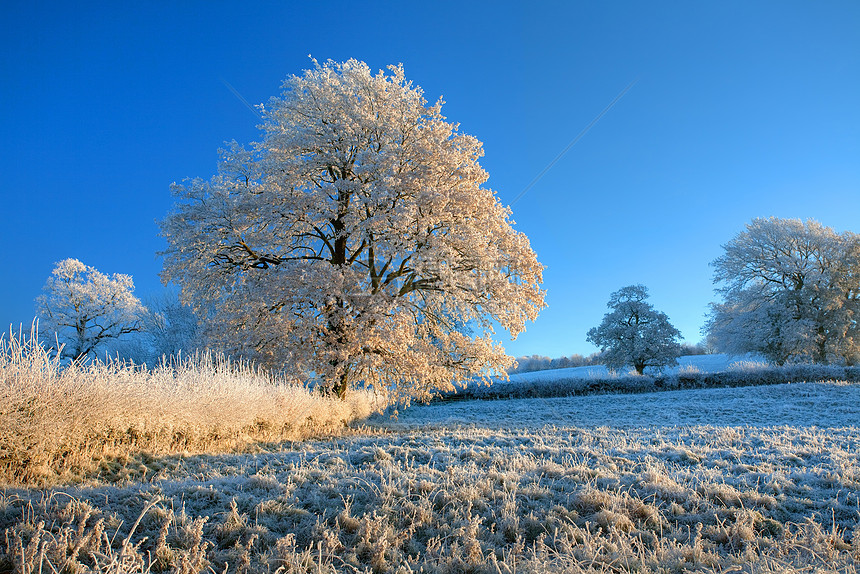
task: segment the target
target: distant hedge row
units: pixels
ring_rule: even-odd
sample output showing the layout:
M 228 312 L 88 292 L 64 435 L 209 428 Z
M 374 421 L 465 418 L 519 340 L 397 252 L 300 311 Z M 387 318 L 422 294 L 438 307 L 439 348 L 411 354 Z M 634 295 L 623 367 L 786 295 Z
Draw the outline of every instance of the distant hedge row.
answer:
M 522 398 L 543 398 L 598 394 L 625 393 L 640 393 L 687 389 L 752 386 L 815 381 L 841 381 L 860 383 L 860 367 L 847 367 L 820 365 L 792 365 L 779 367 L 762 367 L 751 369 L 739 369 L 713 373 L 697 372 L 687 372 L 667 375 L 643 376 L 627 375 L 601 378 L 547 377 L 531 381 L 512 380 L 508 381 L 497 381 L 490 385 L 474 384 L 440 396 L 437 401 L 468 400 L 473 399 L 484 400 Z

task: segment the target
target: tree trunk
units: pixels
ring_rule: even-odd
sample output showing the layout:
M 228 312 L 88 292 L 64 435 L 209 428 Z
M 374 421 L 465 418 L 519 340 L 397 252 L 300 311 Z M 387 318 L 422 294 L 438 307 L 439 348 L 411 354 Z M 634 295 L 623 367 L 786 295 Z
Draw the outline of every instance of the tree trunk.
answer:
M 341 401 L 345 399 L 348 387 L 348 374 L 345 372 L 340 375 L 340 376 L 338 381 L 333 389 L 334 392 Z
M 823 325 L 819 325 L 817 329 L 817 357 L 815 362 L 821 364 L 827 364 L 827 335 Z
M 349 384 L 349 376 L 348 369 L 349 361 L 344 361 L 334 358 L 329 362 L 335 371 L 335 377 L 327 384 L 327 393 L 337 395 L 339 399 L 344 400 Z M 335 346 L 345 346 L 347 339 L 344 332 L 344 327 L 341 318 L 337 316 L 338 312 L 345 307 L 345 303 L 340 297 L 336 297 L 335 308 L 329 311 L 329 317 L 327 322 L 329 331 L 335 335 Z
M 339 267 L 346 265 L 347 240 L 344 221 L 348 212 L 350 196 L 347 192 L 338 191 L 338 216 L 330 220 L 334 236 L 333 249 L 329 262 L 334 266 Z M 337 296 L 334 310 L 328 319 L 328 328 L 336 334 L 335 341 L 337 345 L 346 345 L 346 340 L 343 330 L 343 326 L 340 318 L 333 315 L 345 307 L 345 302 Z M 348 389 L 349 378 L 347 369 L 343 369 L 337 377 L 336 381 L 331 381 L 328 390 L 331 394 L 335 394 L 339 399 L 344 400 Z M 337 370 L 340 362 L 335 359 L 330 363 Z

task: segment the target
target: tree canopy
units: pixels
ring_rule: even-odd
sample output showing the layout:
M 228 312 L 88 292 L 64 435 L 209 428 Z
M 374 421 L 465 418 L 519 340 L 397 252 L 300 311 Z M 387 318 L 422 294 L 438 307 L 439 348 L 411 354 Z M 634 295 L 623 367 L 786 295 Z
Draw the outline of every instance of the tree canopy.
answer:
M 659 368 L 676 364 L 676 359 L 680 353 L 679 339 L 681 334 L 669 321 L 668 317 L 662 312 L 655 310 L 651 304 L 647 302 L 648 290 L 644 285 L 630 285 L 611 294 L 608 307 L 611 311 L 605 315 L 600 325 L 587 331 L 587 340 L 600 347 L 603 352 L 601 358 L 610 369 L 619 369 L 626 366 L 632 366 L 640 375 L 647 366 Z
M 93 356 L 100 345 L 129 333 L 140 331 L 141 318 L 146 309 L 133 294 L 134 286 L 131 276 L 120 274 L 106 275 L 76 259 L 68 258 L 57 263 L 43 289 L 43 294 L 36 299 L 36 312 L 40 320 L 40 332 L 49 345 L 56 340 L 62 347 L 62 356 L 72 359 L 79 359 Z
M 860 356 L 857 321 L 860 308 L 860 236 L 849 232 L 839 233 L 813 220 L 757 218 L 724 246 L 725 252 L 712 263 L 717 291 L 724 298 L 723 302 L 713 304 L 707 330 L 719 349 L 726 352 L 757 352 L 779 364 L 790 362 L 842 363 L 855 364 Z
M 525 235 L 514 230 L 509 211 L 484 184 L 489 176 L 479 164 L 483 145 L 443 117 L 441 100 L 429 106 L 420 89 L 406 79 L 401 65 L 375 74 L 363 63 L 352 59 L 343 63 L 327 62 L 286 80 L 282 95 L 261 106 L 263 138 L 248 149 L 234 142 L 221 152 L 218 175 L 207 181 L 196 179 L 172 186 L 177 204 L 160 226 L 169 246 L 164 254 L 164 279 L 179 283 L 182 296 L 209 325 L 209 339 L 225 351 L 247 355 L 302 377 L 316 377 L 327 389 L 341 396 L 354 384 L 381 386 L 405 396 L 428 398 L 434 391 L 508 368 L 513 361 L 491 337 L 496 323 L 516 336 L 544 305 L 542 268 Z

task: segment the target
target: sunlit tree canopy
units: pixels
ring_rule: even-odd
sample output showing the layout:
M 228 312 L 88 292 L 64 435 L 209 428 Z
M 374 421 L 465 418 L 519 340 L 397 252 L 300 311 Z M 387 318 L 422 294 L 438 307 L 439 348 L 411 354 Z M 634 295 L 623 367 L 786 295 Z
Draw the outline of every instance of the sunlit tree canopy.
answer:
M 373 74 L 366 64 L 351 59 L 343 63 L 327 62 L 286 80 L 282 95 L 261 106 L 263 138 L 248 149 L 234 142 L 222 151 L 218 175 L 207 181 L 196 179 L 173 187 L 177 205 L 160 226 L 169 246 L 164 253 L 164 278 L 181 284 L 183 296 L 209 324 L 209 337 L 226 351 L 247 355 L 301 377 L 313 377 L 342 397 L 351 385 L 364 384 L 394 389 L 402 396 L 426 398 L 436 391 L 511 366 L 512 360 L 492 337 L 495 324 L 516 336 L 544 305 L 542 269 L 525 235 L 514 230 L 509 211 L 484 184 L 489 176 L 479 164 L 483 145 L 442 116 L 442 101 L 428 105 L 421 90 L 406 79 L 401 65 Z

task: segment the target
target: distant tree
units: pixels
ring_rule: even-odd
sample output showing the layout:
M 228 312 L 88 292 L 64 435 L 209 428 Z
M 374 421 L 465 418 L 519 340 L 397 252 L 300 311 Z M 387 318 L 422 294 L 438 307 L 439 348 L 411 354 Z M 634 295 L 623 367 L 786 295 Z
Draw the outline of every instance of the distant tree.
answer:
M 703 330 L 705 336 L 698 344 L 697 342 L 697 347 L 702 348 L 703 354 L 708 355 L 715 354 L 719 352 L 718 346 L 715 339 L 708 331 L 707 323 Z
M 709 350 L 704 341 L 700 341 L 699 343 L 693 344 L 685 342 L 680 345 L 680 354 L 683 356 L 694 356 L 710 354 Z
M 587 356 L 584 360 L 584 366 L 596 366 L 604 364 L 603 357 L 603 352 L 598 351 Z
M 148 302 L 148 311 L 143 319 L 143 331 L 153 352 L 154 358 L 158 359 L 163 356 L 176 356 L 182 353 L 191 353 L 202 346 L 202 329 L 191 305 L 184 305 L 175 291 L 168 291 Z
M 551 359 L 547 356 L 534 354 L 530 356 L 524 356 L 516 358 L 516 366 L 507 371 L 512 374 L 519 373 L 531 372 L 549 369 L 551 364 Z
M 566 356 L 563 356 L 558 358 L 552 359 L 550 362 L 550 369 L 554 369 L 569 368 L 571 364 L 570 358 Z
M 513 229 L 509 209 L 501 204 L 493 191 L 483 187 L 488 175 L 479 164 L 483 146 L 476 138 L 462 134 L 441 113 L 442 101 L 428 106 L 421 89 L 407 81 L 400 65 L 374 75 L 365 63 L 352 60 L 342 63 L 327 62 L 286 81 L 284 94 L 262 107 L 264 138 L 249 151 L 234 143 L 222 154 L 218 176 L 207 182 L 196 180 L 172 188 L 179 204 L 161 225 L 166 242 L 164 278 L 182 286 L 182 299 L 210 326 L 222 350 L 249 356 L 300 377 L 315 376 L 331 393 L 343 397 L 351 386 L 362 384 L 385 388 L 405 397 L 427 398 L 438 390 L 507 369 L 513 361 L 491 337 L 497 324 L 516 336 L 544 305 L 541 267 L 526 237 Z
M 521 373 L 546 370 L 577 367 L 600 364 L 596 359 L 600 354 L 596 353 L 585 357 L 579 354 L 575 354 L 551 359 L 547 356 L 535 355 L 518 357 L 516 366 L 508 371 L 509 374 Z
M 580 367 L 586 365 L 586 358 L 580 354 L 573 354 L 568 357 L 568 362 L 570 367 Z
M 75 259 L 70 258 L 58 262 L 43 289 L 44 293 L 36 299 L 36 313 L 40 320 L 40 333 L 49 344 L 56 340 L 61 344 L 63 358 L 78 359 L 94 356 L 99 346 L 117 339 L 123 335 L 139 331 L 141 326 L 141 317 L 145 311 L 139 300 L 133 295 L 134 285 L 130 276 L 119 274 L 109 276 Z
M 642 285 L 631 285 L 611 294 L 608 307 L 612 310 L 605 315 L 600 325 L 588 331 L 586 339 L 601 348 L 603 361 L 610 369 L 618 369 L 625 366 L 631 366 L 641 375 L 647 366 L 659 368 L 676 364 L 680 351 L 679 340 L 681 333 L 671 325 L 667 316 L 663 313 L 654 309 L 651 304 L 646 302 L 648 295 L 647 288 Z
M 139 318 L 139 330 L 129 336 L 107 341 L 99 349 L 99 354 L 125 361 L 154 366 L 164 359 L 181 355 L 192 355 L 206 346 L 204 327 L 198 320 L 191 307 L 180 302 L 176 290 L 167 290 L 160 293 L 151 295 L 143 302 L 145 308 Z
M 723 296 L 724 302 L 713 304 L 707 328 L 709 338 L 723 352 L 738 353 L 755 352 L 780 365 L 789 362 L 841 363 L 855 364 L 860 356 L 860 340 L 857 324 L 860 314 L 860 236 L 851 232 L 839 233 L 812 220 L 762 218 L 754 220 L 725 246 L 725 253 L 713 262 L 715 283 L 722 285 L 715 290 Z
M 199 322 L 191 307 L 180 302 L 176 290 L 167 290 L 161 293 L 149 296 L 144 302 L 146 308 L 140 316 L 140 326 L 139 331 L 129 336 L 107 342 L 98 351 L 110 357 L 141 364 L 155 366 L 165 359 L 182 355 L 189 356 L 206 347 L 205 326 Z

